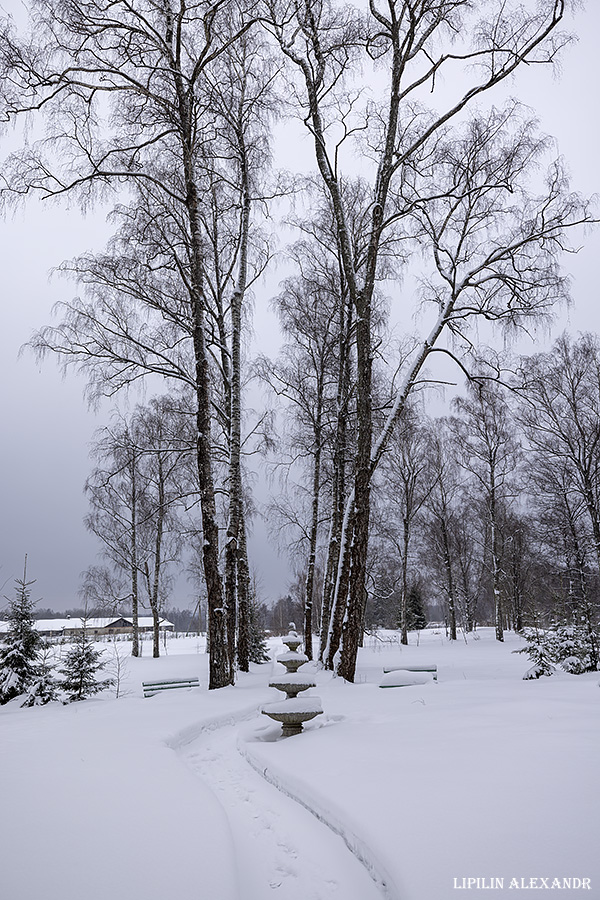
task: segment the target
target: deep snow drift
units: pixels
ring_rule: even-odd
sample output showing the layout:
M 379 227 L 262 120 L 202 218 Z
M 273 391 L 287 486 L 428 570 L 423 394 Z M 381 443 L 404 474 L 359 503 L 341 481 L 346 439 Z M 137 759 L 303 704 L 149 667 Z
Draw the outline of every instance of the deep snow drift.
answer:
M 7 900 L 201 900 L 259 900 L 278 895 L 289 900 L 378 900 L 460 900 L 467 888 L 471 897 L 514 896 L 515 891 L 568 884 L 560 896 L 600 897 L 598 746 L 600 735 L 598 674 L 575 676 L 560 674 L 534 682 L 522 680 L 527 658 L 510 652 L 522 643 L 512 634 L 501 644 L 484 628 L 474 637 L 451 644 L 443 633 L 425 632 L 407 648 L 370 637 L 360 655 L 357 685 L 348 685 L 309 664 L 325 711 L 299 735 L 282 741 L 279 728 L 257 710 L 281 695 L 266 684 L 282 667 L 275 663 L 256 666 L 231 689 L 207 692 L 206 654 L 197 638 L 168 640 L 168 654 L 159 660 L 127 658 L 128 644 L 116 645 L 125 658 L 118 701 L 110 690 L 87 702 L 22 710 L 11 704 L 0 709 L 0 778 L 3 813 L 0 828 L 0 895 Z M 437 663 L 439 681 L 380 690 L 384 666 Z M 142 698 L 142 679 L 198 675 L 202 688 Z M 284 652 L 280 641 L 272 639 L 272 654 Z M 110 658 L 115 648 L 100 643 Z

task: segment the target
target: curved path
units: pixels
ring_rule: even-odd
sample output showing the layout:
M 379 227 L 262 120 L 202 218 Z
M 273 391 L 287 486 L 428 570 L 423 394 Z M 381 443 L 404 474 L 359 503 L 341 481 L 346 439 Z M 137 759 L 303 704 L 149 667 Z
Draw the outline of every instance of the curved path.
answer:
M 241 755 L 236 746 L 240 725 L 230 724 L 217 729 L 204 732 L 188 745 L 179 748 L 178 753 L 191 770 L 214 791 L 226 813 L 232 833 L 237 864 L 240 896 L 244 900 L 265 900 L 270 896 L 280 896 L 286 900 L 379 900 L 382 896 L 364 867 L 350 852 L 342 839 L 300 805 L 265 781 Z

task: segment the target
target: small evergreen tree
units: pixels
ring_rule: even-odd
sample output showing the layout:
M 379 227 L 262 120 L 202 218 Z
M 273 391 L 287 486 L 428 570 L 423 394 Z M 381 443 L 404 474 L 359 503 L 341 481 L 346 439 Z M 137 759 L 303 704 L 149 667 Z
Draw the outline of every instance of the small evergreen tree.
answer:
M 51 648 L 47 643 L 43 643 L 41 651 L 37 674 L 27 691 L 27 695 L 22 705 L 26 707 L 44 705 L 50 702 L 58 700 L 58 684 L 54 674 L 50 659 L 50 654 Z
M 597 670 L 595 651 L 596 643 L 595 633 L 590 638 L 590 632 L 586 625 L 580 623 L 575 625 L 554 624 L 546 630 L 532 629 L 525 629 L 523 635 L 527 642 L 524 647 L 512 652 L 526 653 L 534 664 L 523 678 L 528 679 L 552 674 L 557 665 L 570 674 L 580 674 L 584 672 Z
M 409 630 L 421 630 L 425 628 L 428 620 L 421 586 L 417 581 L 410 583 L 408 592 L 407 605 L 407 626 Z
M 255 600 L 251 600 L 249 604 L 249 625 L 248 630 L 249 658 L 250 662 L 261 664 L 270 661 L 265 636 L 264 628 L 262 623 L 261 606 Z
M 58 670 L 63 677 L 59 683 L 60 688 L 67 694 L 66 702 L 73 702 L 87 699 L 113 684 L 113 679 L 98 680 L 95 674 L 105 668 L 105 663 L 101 661 L 102 653 L 94 648 L 93 643 L 88 637 L 84 618 L 82 629 L 76 635 L 73 645 L 66 656 L 64 668 Z
M 40 674 L 38 654 L 43 642 L 39 633 L 35 628 L 33 612 L 35 603 L 31 598 L 31 586 L 36 582 L 27 580 L 26 571 L 27 557 L 25 560 L 23 579 L 16 579 L 15 598 L 9 599 L 8 628 L 5 645 L 0 651 L 0 704 L 4 704 L 21 695 L 25 694 Z M 28 705 L 26 700 L 23 705 Z
M 554 673 L 555 668 L 547 643 L 545 632 L 535 629 L 527 629 L 522 633 L 527 642 L 524 646 L 511 652 L 516 653 L 525 653 L 533 664 L 526 672 L 523 677 L 524 680 L 533 680 L 538 679 L 543 676 L 550 676 Z

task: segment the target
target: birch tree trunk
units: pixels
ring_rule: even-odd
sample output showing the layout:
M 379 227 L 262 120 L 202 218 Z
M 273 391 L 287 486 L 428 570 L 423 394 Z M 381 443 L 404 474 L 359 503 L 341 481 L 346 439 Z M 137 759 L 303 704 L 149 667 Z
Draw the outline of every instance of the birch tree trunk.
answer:
M 231 388 L 229 454 L 229 509 L 225 559 L 229 654 L 232 682 L 234 674 L 235 646 L 236 633 L 238 638 L 238 662 L 242 671 L 249 671 L 248 644 L 248 606 L 249 572 L 243 510 L 243 490 L 241 460 L 242 445 L 241 436 L 241 416 L 242 412 L 241 389 L 241 352 L 242 306 L 247 284 L 248 250 L 251 206 L 248 165 L 243 124 L 238 118 L 236 133 L 238 143 L 242 205 L 240 226 L 238 275 L 236 287 L 231 300 Z M 244 615 L 236 622 L 239 605 L 243 607 Z
M 152 584 L 148 584 L 151 611 L 153 618 L 153 658 L 160 658 L 160 634 L 159 630 L 160 616 L 160 580 L 162 561 L 162 549 L 165 513 L 166 505 L 163 463 L 160 450 L 157 454 L 157 486 L 158 490 L 155 540 L 154 547 L 154 560 Z
M 324 657 L 326 668 L 336 670 L 336 661 L 342 638 L 342 634 L 349 590 L 351 563 L 351 547 L 354 525 L 351 518 L 353 509 L 352 496 L 346 501 L 342 526 L 340 530 L 340 550 L 338 558 L 335 586 Z
M 237 659 L 240 671 L 249 672 L 250 656 L 250 629 L 251 625 L 250 604 L 251 581 L 248 561 L 245 518 L 242 506 L 240 518 L 238 536 L 237 577 L 238 627 Z
M 447 521 L 444 512 L 439 516 L 439 522 L 442 539 L 442 545 L 444 562 L 444 566 L 446 574 L 446 590 L 448 598 L 448 611 L 450 639 L 457 640 L 456 613 L 456 597 L 453 573 L 452 558 Z
M 576 575 L 579 591 L 579 611 L 588 637 L 590 649 L 590 664 L 597 669 L 600 658 L 600 649 L 595 626 L 593 606 L 590 599 L 587 580 L 585 561 L 585 555 L 581 544 L 575 517 L 567 491 L 564 491 L 562 496 L 563 504 L 566 513 L 575 563 Z
M 402 539 L 401 570 L 401 602 L 400 606 L 401 634 L 401 643 L 408 646 L 408 556 L 410 537 L 410 528 L 408 516 L 403 516 Z
M 186 206 L 190 230 L 191 274 L 190 304 L 193 321 L 193 342 L 196 387 L 197 457 L 203 537 L 202 554 L 208 601 L 208 628 L 210 647 L 209 672 L 209 690 L 233 684 L 233 671 L 228 651 L 226 616 L 224 606 L 223 589 L 219 565 L 219 532 L 216 512 L 212 449 L 211 376 L 206 340 L 204 280 L 204 266 L 198 190 L 193 157 L 194 127 L 181 71 L 176 71 L 175 78 L 177 89 L 184 176 L 186 191 Z
M 131 559 L 130 563 L 132 620 L 132 656 L 139 657 L 140 653 L 139 620 L 139 594 L 138 575 L 139 571 L 138 556 L 137 513 L 138 506 L 137 485 L 137 458 L 134 448 L 130 447 L 129 465 L 131 490 L 131 506 L 130 510 L 131 516 L 130 549 Z
M 304 624 L 304 637 L 305 653 L 309 660 L 313 660 L 313 649 L 312 645 L 313 631 L 313 605 L 315 586 L 315 572 L 319 519 L 321 483 L 322 429 L 322 408 L 323 396 L 322 379 L 319 379 L 319 386 L 317 390 L 317 408 L 315 418 L 315 448 L 313 460 L 312 502 L 307 573 L 305 585 Z
M 332 612 L 332 602 L 334 597 L 343 536 L 343 527 L 347 477 L 346 468 L 348 449 L 348 423 L 350 392 L 351 361 L 352 301 L 348 291 L 340 306 L 340 323 L 338 349 L 338 373 L 336 395 L 336 428 L 333 447 L 333 483 L 331 507 L 331 521 L 327 552 L 327 559 L 323 590 L 319 659 L 331 668 L 326 649 L 330 641 L 329 637 Z M 334 640 L 336 652 L 341 638 L 341 620 Z M 346 593 L 342 587 L 345 602 Z
M 496 480 L 495 473 L 495 468 L 492 462 L 490 466 L 490 485 L 488 502 L 490 531 L 490 550 L 492 558 L 492 583 L 494 602 L 494 616 L 496 640 L 504 642 L 503 616 L 504 612 L 503 608 L 501 584 L 501 565 L 499 547 L 499 526 L 497 514 Z

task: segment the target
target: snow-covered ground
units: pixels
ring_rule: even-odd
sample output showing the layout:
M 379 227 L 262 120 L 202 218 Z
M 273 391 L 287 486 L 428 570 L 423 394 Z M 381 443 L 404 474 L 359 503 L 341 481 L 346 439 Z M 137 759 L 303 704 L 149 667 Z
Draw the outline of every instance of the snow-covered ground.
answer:
M 256 666 L 231 689 L 207 692 L 207 659 L 197 638 L 169 640 L 167 655 L 158 660 L 125 658 L 118 701 L 110 691 L 86 702 L 22 710 L 11 704 L 0 709 L 0 897 L 11 900 L 262 900 L 276 895 L 289 900 L 459 900 L 467 889 L 473 898 L 548 887 L 566 896 L 600 897 L 599 765 L 600 730 L 598 674 L 522 681 L 528 659 L 511 653 L 521 642 L 513 635 L 498 645 L 491 630 L 481 629 L 476 638 L 450 644 L 442 633 L 425 632 L 407 648 L 370 638 L 360 654 L 357 685 L 349 685 L 313 668 L 324 710 L 300 735 L 280 740 L 280 727 L 258 713 L 259 707 L 282 696 L 266 685 L 279 664 Z M 437 663 L 439 681 L 380 690 L 383 666 Z M 142 679 L 199 675 L 202 688 L 142 698 Z M 285 650 L 279 640 L 271 641 L 274 656 Z M 129 645 L 116 645 L 125 656 Z

